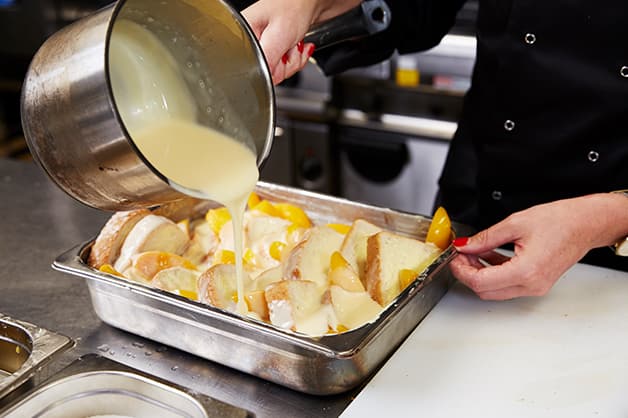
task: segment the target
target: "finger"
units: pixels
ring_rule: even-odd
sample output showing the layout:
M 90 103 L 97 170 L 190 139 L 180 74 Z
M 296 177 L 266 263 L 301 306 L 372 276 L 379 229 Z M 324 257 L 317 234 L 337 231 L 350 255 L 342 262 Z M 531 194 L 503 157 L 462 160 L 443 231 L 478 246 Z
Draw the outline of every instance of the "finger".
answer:
M 529 292 L 527 288 L 523 286 L 512 286 L 506 288 L 494 291 L 490 291 L 478 293 L 479 297 L 484 300 L 492 300 L 499 301 L 508 300 L 520 297 L 526 296 L 530 296 Z
M 468 238 L 463 237 L 455 240 L 454 244 L 459 252 L 469 254 L 479 254 L 491 251 L 505 244 L 513 242 L 521 238 L 522 231 L 518 222 L 515 222 L 513 217 L 510 217 Z
M 478 257 L 473 255 L 459 254 L 450 262 L 450 268 L 457 269 L 464 265 L 474 267 L 478 269 L 485 267 L 480 261 Z
M 479 294 L 480 293 L 499 290 L 514 286 L 522 286 L 526 287 L 530 282 L 528 274 L 529 270 L 523 265 L 518 258 L 514 257 L 504 263 L 492 266 L 485 266 L 479 267 L 476 265 L 465 264 L 451 265 L 452 272 L 459 280 Z
M 487 268 L 486 266 L 479 261 L 477 257 L 459 254 L 450 264 L 451 271 L 460 281 L 475 292 L 481 299 L 488 300 L 505 300 L 530 294 L 525 286 L 518 285 L 510 286 L 506 285 L 505 287 L 488 290 L 480 290 L 471 285 L 467 282 L 465 270 L 477 272 Z
M 285 60 L 282 59 L 285 64 L 285 78 L 292 76 L 302 68 L 302 56 L 303 46 L 298 46 L 298 45 L 289 50 L 285 55 Z
M 286 69 L 285 65 L 281 64 L 277 65 L 272 73 L 272 78 L 273 84 L 277 85 L 283 81 L 286 77 L 285 76 L 285 69 Z
M 499 265 L 508 261 L 512 258 L 510 257 L 495 251 L 488 251 L 490 252 L 483 253 L 479 255 L 479 258 L 485 261 L 491 265 Z
M 312 43 L 306 43 L 304 44 L 303 45 L 303 51 L 301 55 L 301 68 L 305 67 L 310 58 L 313 54 L 315 49 L 315 45 Z

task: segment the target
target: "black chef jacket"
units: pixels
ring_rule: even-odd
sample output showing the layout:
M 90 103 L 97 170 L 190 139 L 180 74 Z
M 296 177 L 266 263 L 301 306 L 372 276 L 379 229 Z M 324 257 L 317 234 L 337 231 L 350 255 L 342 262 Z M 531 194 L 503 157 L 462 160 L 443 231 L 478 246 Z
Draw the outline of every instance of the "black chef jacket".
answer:
M 612 0 L 602 3 L 585 0 L 479 0 L 477 31 L 477 53 L 471 88 L 466 95 L 464 110 L 440 180 L 440 201 L 455 220 L 484 228 L 501 220 L 512 213 L 540 203 L 587 194 L 628 188 L 628 4 L 623 0 Z M 435 46 L 451 27 L 464 0 L 389 0 L 388 4 L 392 12 L 391 27 L 385 32 L 369 38 L 322 50 L 315 55 L 326 74 L 336 73 L 353 66 L 371 64 L 387 58 L 396 50 L 401 54 L 423 50 Z M 605 248 L 592 251 L 584 261 L 628 270 L 628 257 L 618 257 Z

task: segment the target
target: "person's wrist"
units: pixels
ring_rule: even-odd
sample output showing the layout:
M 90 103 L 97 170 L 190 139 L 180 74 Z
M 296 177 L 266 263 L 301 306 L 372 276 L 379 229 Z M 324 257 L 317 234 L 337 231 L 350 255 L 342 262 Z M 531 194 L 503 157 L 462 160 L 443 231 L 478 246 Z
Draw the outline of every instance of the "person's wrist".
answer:
M 619 239 L 611 248 L 614 250 L 616 255 L 621 256 L 628 256 L 628 236 L 624 236 L 624 237 Z M 628 199 L 628 189 L 622 190 L 617 190 L 610 193 L 616 194 L 620 194 L 624 196 L 624 197 Z

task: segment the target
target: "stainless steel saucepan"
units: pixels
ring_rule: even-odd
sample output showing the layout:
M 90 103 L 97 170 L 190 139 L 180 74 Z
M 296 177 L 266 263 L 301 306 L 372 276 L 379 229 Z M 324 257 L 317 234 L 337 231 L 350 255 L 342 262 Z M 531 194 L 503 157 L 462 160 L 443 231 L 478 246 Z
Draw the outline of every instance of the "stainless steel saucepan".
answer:
M 146 116 L 159 117 L 160 112 L 179 112 L 199 123 L 222 132 L 246 144 L 256 153 L 259 167 L 270 153 L 275 123 L 275 98 L 270 74 L 261 49 L 253 33 L 238 11 L 222 0 L 120 0 L 111 5 L 57 32 L 45 42 L 34 57 L 27 74 L 22 93 L 22 123 L 26 139 L 33 156 L 60 188 L 84 204 L 104 210 L 125 210 L 153 206 L 181 199 L 182 194 L 169 186 L 167 179 L 146 160 L 133 141 L 131 125 Z M 337 19 L 337 32 L 328 24 L 316 28 L 307 36 L 321 47 L 339 40 L 362 36 L 385 29 L 390 21 L 390 13 L 383 0 L 366 0 L 359 8 Z M 122 36 L 125 32 L 139 34 L 143 45 L 154 45 L 160 53 L 132 55 L 145 66 L 135 68 L 132 60 L 121 65 L 120 57 L 129 52 Z M 130 92 L 139 85 L 167 87 L 176 96 L 184 90 L 192 106 L 183 104 L 159 90 L 148 97 L 134 96 Z

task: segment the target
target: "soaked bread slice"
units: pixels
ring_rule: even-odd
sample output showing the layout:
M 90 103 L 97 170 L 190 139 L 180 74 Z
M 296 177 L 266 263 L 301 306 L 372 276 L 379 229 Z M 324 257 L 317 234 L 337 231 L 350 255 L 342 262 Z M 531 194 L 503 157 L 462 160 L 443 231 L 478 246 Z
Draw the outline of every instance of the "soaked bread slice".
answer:
M 128 234 L 121 248 L 119 256 L 115 262 L 114 267 L 117 271 L 124 271 L 131 265 L 132 259 L 135 255 L 149 251 L 160 251 L 179 255 L 183 254 L 189 243 L 189 239 L 186 233 L 171 220 L 162 216 L 152 214 L 145 216 L 140 220 L 135 225 Z
M 120 253 L 121 248 L 128 234 L 140 220 L 151 213 L 149 210 L 143 209 L 130 211 L 120 212 L 114 213 L 101 230 L 92 247 L 88 260 L 89 265 L 97 269 L 106 264 L 113 265 Z
M 401 291 L 399 272 L 404 269 L 417 271 L 419 273 L 441 253 L 438 247 L 411 238 L 384 231 L 367 238 L 367 258 L 366 287 L 372 298 L 385 308 Z
M 308 280 L 314 282 L 320 288 L 328 288 L 328 273 L 331 254 L 339 249 L 344 236 L 331 228 L 324 226 L 319 226 L 311 229 L 307 238 L 295 247 L 291 252 L 283 264 L 284 270 L 284 278 L 295 280 Z
M 375 320 L 383 309 L 378 303 L 374 301 L 368 293 L 364 291 L 360 292 L 355 292 L 349 291 L 339 286 L 332 285 L 330 288 L 330 297 L 332 305 L 339 323 L 347 329 L 353 329 Z
M 358 275 L 364 284 L 365 279 L 367 256 L 367 239 L 371 236 L 382 231 L 382 228 L 362 219 L 356 219 L 353 223 L 343 242 L 340 251 L 343 256 Z
M 323 292 L 315 282 L 307 280 L 285 280 L 273 283 L 265 288 L 265 298 L 267 302 L 270 322 L 276 326 L 313 335 L 318 335 L 326 333 L 328 328 L 328 319 L 323 310 L 322 298 Z
M 198 295 L 200 301 L 219 308 L 235 312 L 237 307 L 237 286 L 235 266 L 232 264 L 216 264 L 202 273 L 198 280 Z

